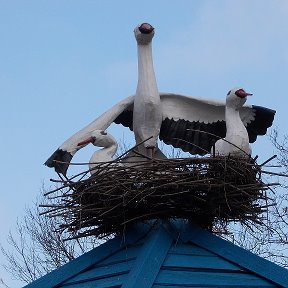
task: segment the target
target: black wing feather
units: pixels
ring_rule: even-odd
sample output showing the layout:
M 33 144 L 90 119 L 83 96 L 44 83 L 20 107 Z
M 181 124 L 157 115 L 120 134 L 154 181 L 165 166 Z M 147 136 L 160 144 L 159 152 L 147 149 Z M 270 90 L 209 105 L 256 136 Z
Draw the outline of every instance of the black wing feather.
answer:
M 66 175 L 69 165 L 69 164 L 73 157 L 71 153 L 68 152 L 61 149 L 57 149 L 47 160 L 44 164 L 45 165 L 51 168 L 55 167 L 54 168 L 56 172 L 61 173 L 64 175 Z M 62 162 L 57 162 L 57 161 L 61 161 Z
M 217 140 L 226 136 L 226 125 L 224 120 L 206 124 L 202 122 L 190 122 L 182 119 L 176 120 L 166 118 L 162 123 L 159 138 L 161 140 L 167 145 L 171 145 L 176 148 L 179 148 L 186 152 L 194 154 L 204 155 L 210 153 L 211 149 Z M 258 135 L 264 135 L 267 133 L 267 129 L 272 126 L 272 125 L 276 111 L 268 108 L 253 105 L 252 108 L 255 112 L 255 119 L 247 125 L 247 129 L 249 137 L 249 142 L 252 143 L 256 141 Z M 133 110 L 125 110 L 113 121 L 117 124 L 121 124 L 133 131 Z
M 128 127 L 132 132 L 133 130 L 133 110 L 125 110 L 113 121 L 117 124 L 121 124 L 125 127 Z
M 253 144 L 256 140 L 258 135 L 264 135 L 267 133 L 267 129 L 272 126 L 272 125 L 276 111 L 271 109 L 259 106 L 253 105 L 252 104 L 252 109 L 254 109 L 255 113 L 255 118 L 252 122 L 247 125 L 247 130 L 249 137 L 249 142 Z
M 204 155 L 210 153 L 211 148 L 218 139 L 225 137 L 226 131 L 226 126 L 224 121 L 219 121 L 214 123 L 208 124 L 197 122 L 192 122 L 181 120 L 175 121 L 175 120 L 166 118 L 162 123 L 159 138 L 166 144 L 171 145 L 176 148 L 180 148 L 184 151 L 189 153 L 194 154 Z

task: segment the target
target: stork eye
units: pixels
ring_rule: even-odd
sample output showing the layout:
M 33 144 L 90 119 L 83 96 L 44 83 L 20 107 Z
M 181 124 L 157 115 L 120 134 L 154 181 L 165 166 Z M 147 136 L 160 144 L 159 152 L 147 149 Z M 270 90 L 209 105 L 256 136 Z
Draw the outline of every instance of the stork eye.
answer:
M 99 132 L 103 135 L 107 135 L 107 132 L 103 131 Z

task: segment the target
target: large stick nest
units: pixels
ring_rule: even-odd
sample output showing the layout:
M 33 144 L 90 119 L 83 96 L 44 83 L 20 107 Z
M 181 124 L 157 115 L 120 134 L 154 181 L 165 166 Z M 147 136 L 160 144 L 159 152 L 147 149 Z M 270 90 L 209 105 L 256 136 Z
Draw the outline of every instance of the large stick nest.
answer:
M 61 229 L 68 230 L 78 237 L 91 235 L 104 236 L 122 231 L 125 226 L 138 221 L 160 218 L 183 218 L 193 221 L 205 228 L 212 228 L 215 223 L 233 221 L 261 223 L 261 214 L 269 207 L 266 192 L 272 184 L 265 184 L 261 178 L 261 166 L 252 159 L 247 159 L 227 157 L 208 157 L 206 158 L 184 158 L 160 160 L 148 160 L 141 158 L 135 162 L 127 164 L 116 161 L 108 163 L 101 163 L 95 167 L 93 176 L 89 177 L 87 173 L 79 174 L 77 181 L 72 179 L 61 180 L 61 187 L 47 193 L 55 201 L 51 204 L 41 206 L 47 208 L 46 213 L 52 216 L 62 216 Z

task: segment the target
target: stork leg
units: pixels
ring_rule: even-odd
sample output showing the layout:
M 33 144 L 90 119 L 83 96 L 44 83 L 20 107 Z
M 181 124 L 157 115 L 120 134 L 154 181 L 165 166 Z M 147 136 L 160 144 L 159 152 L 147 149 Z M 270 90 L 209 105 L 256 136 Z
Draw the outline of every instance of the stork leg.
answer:
M 148 147 L 147 150 L 147 157 L 151 158 L 152 160 L 154 158 L 156 149 L 155 147 Z

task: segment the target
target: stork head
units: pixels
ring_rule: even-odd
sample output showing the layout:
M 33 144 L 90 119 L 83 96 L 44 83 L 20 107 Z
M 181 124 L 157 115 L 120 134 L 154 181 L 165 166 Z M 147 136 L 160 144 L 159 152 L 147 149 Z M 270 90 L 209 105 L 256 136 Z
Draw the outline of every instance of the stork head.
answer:
M 85 146 L 91 143 L 95 146 L 100 147 L 108 147 L 112 145 L 116 145 L 117 143 L 113 136 L 109 134 L 105 131 L 101 130 L 94 130 L 89 137 L 78 143 L 77 146 Z
M 153 26 L 148 23 L 143 23 L 139 25 L 134 29 L 134 31 L 135 37 L 138 44 L 142 45 L 146 45 L 150 43 L 151 42 L 154 35 L 154 30 Z
M 235 109 L 242 107 L 245 103 L 247 99 L 247 96 L 252 96 L 253 94 L 247 92 L 242 88 L 237 87 L 232 89 L 228 92 L 226 99 L 226 105 L 232 107 L 237 108 Z

